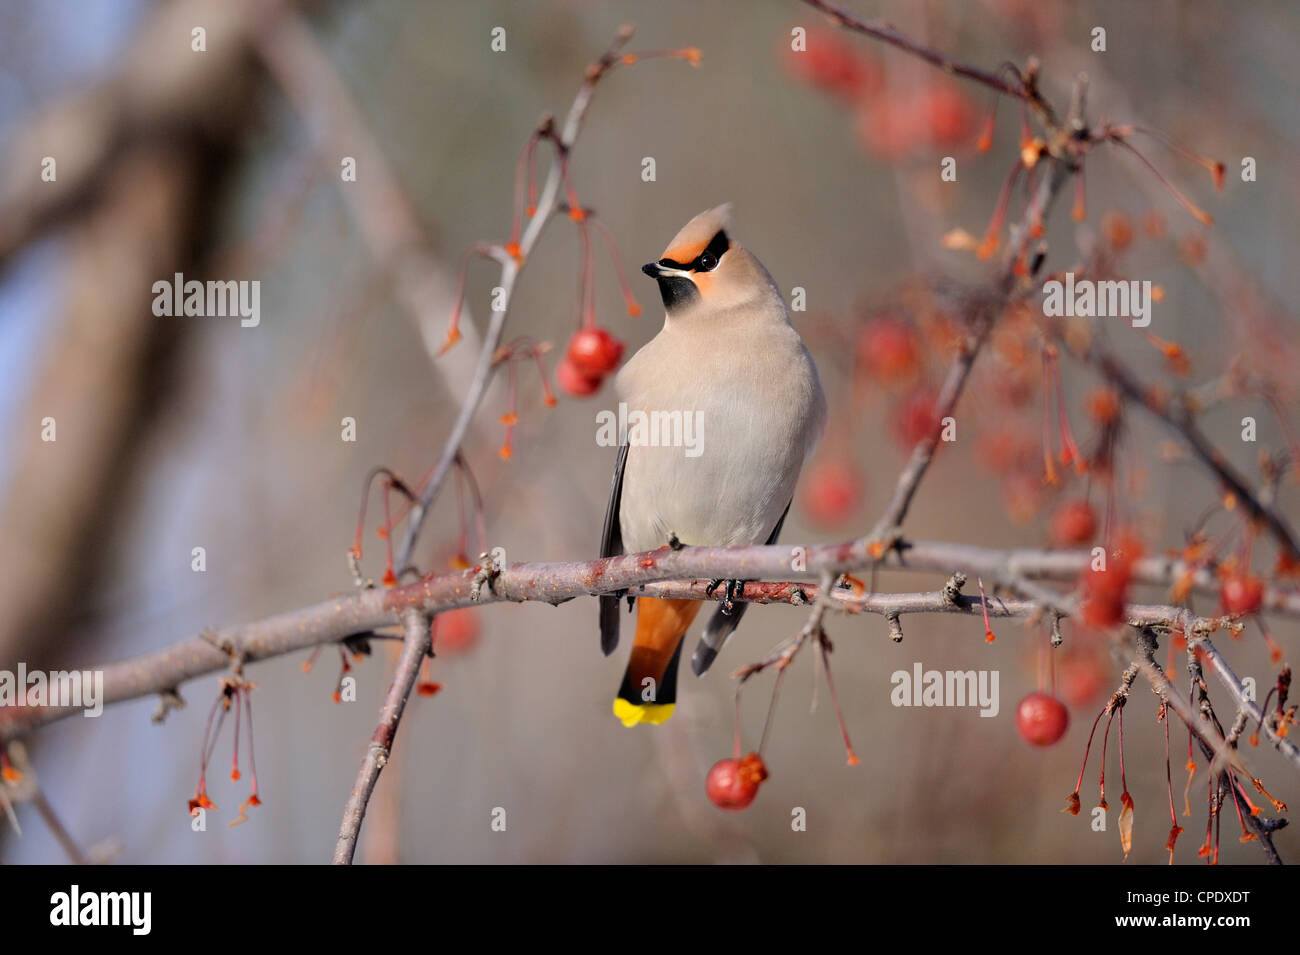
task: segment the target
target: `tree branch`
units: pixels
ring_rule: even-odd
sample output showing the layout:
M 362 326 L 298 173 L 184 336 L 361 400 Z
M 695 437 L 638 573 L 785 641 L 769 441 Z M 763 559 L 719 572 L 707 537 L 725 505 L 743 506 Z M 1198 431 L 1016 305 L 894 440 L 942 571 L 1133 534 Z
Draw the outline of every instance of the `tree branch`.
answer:
M 145 656 L 96 668 L 104 671 L 104 705 L 174 691 L 184 682 L 228 668 L 232 657 L 250 663 L 396 624 L 410 610 L 432 614 L 455 608 L 505 601 L 542 601 L 558 604 L 574 598 L 628 589 L 648 595 L 703 599 L 706 581 L 716 577 L 754 581 L 787 579 L 792 573 L 793 555 L 798 554 L 799 576 L 809 577 L 850 572 L 875 564 L 862 540 L 813 547 L 759 546 L 724 548 L 692 547 L 568 563 L 521 563 L 493 572 L 480 568 L 434 576 L 394 589 L 370 589 L 246 624 L 206 632 Z M 881 566 L 891 569 L 994 576 L 1004 567 L 1027 577 L 1073 580 L 1091 557 L 1087 552 L 1001 551 L 936 542 L 904 542 Z M 883 614 L 975 612 L 975 600 L 945 598 L 943 591 L 932 593 L 855 595 L 849 591 L 837 591 L 831 596 L 837 609 Z M 1131 624 L 1172 626 L 1192 638 L 1224 626 L 1226 618 L 1197 618 L 1183 608 L 1157 605 L 1131 605 L 1128 609 Z M 0 707 L 0 741 L 79 712 L 75 707 Z M 741 599 L 803 605 L 816 598 L 817 588 L 802 583 L 747 583 Z M 1043 609 L 1037 600 L 994 599 L 989 602 L 990 616 L 1026 616 Z M 1161 583 L 1178 563 L 1147 559 L 1135 565 L 1138 576 Z M 1293 594 L 1275 604 L 1279 612 L 1300 617 Z M 488 581 L 475 592 L 475 577 Z
M 1181 398 L 1172 399 L 1144 385 L 1117 357 L 1095 345 L 1082 357 L 1095 368 L 1128 399 L 1141 405 L 1182 438 L 1196 456 L 1245 507 L 1253 519 L 1265 524 L 1291 559 L 1300 560 L 1300 543 L 1288 523 L 1273 509 L 1265 504 L 1250 485 L 1227 460 L 1223 453 L 1208 440 L 1197 426 L 1191 410 Z
M 1046 106 L 1033 86 L 1022 82 L 1019 74 L 1015 72 L 1016 82 L 1009 82 L 1001 77 L 1004 71 L 990 72 L 955 60 L 940 51 L 916 42 L 885 21 L 862 19 L 825 0 L 802 0 L 809 6 L 820 11 L 844 28 L 879 40 L 918 57 L 950 74 L 972 80 L 999 92 L 1042 108 Z
M 1154 636 L 1150 631 L 1139 632 L 1137 650 L 1133 660 L 1156 694 L 1167 707 L 1175 711 L 1195 736 L 1212 769 L 1217 761 L 1248 773 L 1236 748 L 1217 732 L 1209 719 L 1199 716 L 1171 683 L 1155 660 L 1154 653 L 1156 648 Z M 1282 861 L 1273 843 L 1272 835 L 1274 830 L 1286 824 L 1285 818 L 1266 821 L 1252 814 L 1246 814 L 1242 819 L 1257 837 L 1268 864 L 1281 865 Z M 1229 771 L 1223 775 L 1228 786 L 1236 787 L 1238 783 Z
M 345 808 L 333 859 L 334 864 L 351 865 L 357 840 L 369 800 L 381 772 L 389 759 L 396 734 L 407 700 L 418 678 L 422 661 L 431 651 L 429 617 L 418 609 L 408 609 L 401 613 L 404 636 L 403 650 L 381 709 L 379 722 L 364 755 L 360 769 Z
M 1032 224 L 1045 218 L 1060 190 L 1073 171 L 1066 159 L 1050 156 L 1046 159 L 1049 168 L 1032 200 L 1027 204 L 1014 241 L 1010 243 L 998 282 L 998 296 L 992 301 L 977 302 L 969 320 L 973 328 L 948 372 L 935 404 L 935 422 L 932 432 L 915 446 L 907 464 L 899 476 L 889 503 L 868 537 L 878 556 L 883 556 L 901 533 L 901 526 L 939 445 L 944 419 L 953 414 L 963 392 L 973 366 L 997 318 L 997 310 L 1006 303 L 1016 283 L 1015 263 L 1019 260 L 1030 237 Z M 804 0 L 816 5 L 815 0 Z
M 1219 678 L 1232 697 L 1236 707 L 1245 712 L 1251 721 L 1260 724 L 1263 732 L 1278 751 L 1294 765 L 1300 768 L 1300 750 L 1290 739 L 1278 734 L 1276 726 L 1264 717 L 1255 701 L 1249 697 L 1242 682 L 1206 636 L 1193 637 L 1189 630 L 1189 648 L 1199 651 L 1210 668 Z
M 414 549 L 428 511 L 450 471 L 488 386 L 495 366 L 495 357 L 502 338 L 516 281 L 541 233 L 558 207 L 563 176 L 560 160 L 558 156 L 550 167 L 534 213 L 520 239 L 518 259 L 503 254 L 498 285 L 502 290 L 502 307 L 493 313 L 478 356 L 474 375 L 459 414 L 432 474 L 421 490 L 418 504 L 413 507 L 396 563 L 399 576 L 409 570 Z M 590 66 L 560 130 L 558 148 L 567 152 L 576 140 L 597 84 L 607 72 L 620 62 L 619 54 L 633 36 L 633 26 L 623 25 L 610 46 L 598 61 Z

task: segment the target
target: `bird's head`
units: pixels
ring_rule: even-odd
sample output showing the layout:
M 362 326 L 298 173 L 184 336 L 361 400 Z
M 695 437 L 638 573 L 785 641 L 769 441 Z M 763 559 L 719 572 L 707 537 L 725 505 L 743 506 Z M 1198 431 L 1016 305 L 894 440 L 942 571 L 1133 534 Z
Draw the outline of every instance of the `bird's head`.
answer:
M 741 307 L 780 294 L 771 278 L 756 258 L 728 235 L 730 204 L 724 204 L 697 215 L 680 230 L 657 261 L 644 265 L 642 271 L 657 281 L 665 308 L 670 316 L 676 317 L 698 307 L 721 308 Z

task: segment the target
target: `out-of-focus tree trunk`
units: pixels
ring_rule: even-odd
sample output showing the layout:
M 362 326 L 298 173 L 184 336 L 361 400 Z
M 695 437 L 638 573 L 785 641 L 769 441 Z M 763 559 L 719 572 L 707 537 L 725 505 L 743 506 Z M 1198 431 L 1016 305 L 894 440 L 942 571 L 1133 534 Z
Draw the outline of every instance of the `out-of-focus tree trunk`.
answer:
M 53 331 L 10 449 L 12 477 L 0 508 L 0 567 L 0 661 L 49 660 L 55 656 L 102 559 L 121 478 L 130 467 L 133 449 L 165 391 L 167 358 L 182 333 L 184 320 L 153 316 L 151 285 L 192 264 L 206 237 L 208 210 L 222 179 L 220 161 L 248 118 L 253 93 L 262 76 L 249 52 L 249 38 L 281 4 L 193 0 L 161 7 L 145 22 L 118 72 L 92 92 L 54 106 L 12 136 L 12 149 L 0 162 L 0 268 L 27 243 L 59 227 L 69 246 L 59 279 L 62 295 Z M 206 53 L 191 49 L 191 30 L 201 24 L 206 31 Z M 41 182 L 41 158 L 56 160 L 57 180 Z M 42 441 L 42 419 L 54 418 L 56 441 Z

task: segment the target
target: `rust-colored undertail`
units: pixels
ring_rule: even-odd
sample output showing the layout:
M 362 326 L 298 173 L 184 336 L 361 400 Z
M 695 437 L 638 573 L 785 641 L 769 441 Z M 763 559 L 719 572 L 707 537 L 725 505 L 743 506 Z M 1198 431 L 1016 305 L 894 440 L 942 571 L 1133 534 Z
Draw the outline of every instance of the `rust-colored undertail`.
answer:
M 628 727 L 644 722 L 658 724 L 667 720 L 672 714 L 675 702 L 677 672 L 683 638 L 700 609 L 701 601 L 686 599 L 659 599 L 642 597 L 637 599 L 637 622 L 635 639 L 623 681 L 613 707 L 615 715 Z

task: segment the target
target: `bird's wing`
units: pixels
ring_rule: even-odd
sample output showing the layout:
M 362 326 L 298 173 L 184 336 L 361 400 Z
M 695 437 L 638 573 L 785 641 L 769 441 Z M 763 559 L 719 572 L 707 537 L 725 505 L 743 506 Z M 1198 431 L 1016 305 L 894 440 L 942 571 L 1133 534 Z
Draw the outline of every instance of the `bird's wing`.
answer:
M 698 643 L 691 660 L 692 671 L 698 676 L 702 676 L 709 668 L 725 642 L 738 625 L 748 605 L 747 603 L 738 603 L 730 615 L 724 614 L 721 607 L 715 611 Z M 776 544 L 792 500 L 787 505 L 766 543 L 766 545 Z
M 622 444 L 618 451 L 604 523 L 601 543 L 600 558 L 623 554 L 623 545 L 620 518 L 620 504 L 622 495 L 623 479 L 628 450 L 628 444 Z M 599 623 L 602 652 L 606 655 L 611 654 L 618 645 L 620 624 L 619 605 L 622 593 L 599 595 Z

